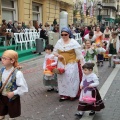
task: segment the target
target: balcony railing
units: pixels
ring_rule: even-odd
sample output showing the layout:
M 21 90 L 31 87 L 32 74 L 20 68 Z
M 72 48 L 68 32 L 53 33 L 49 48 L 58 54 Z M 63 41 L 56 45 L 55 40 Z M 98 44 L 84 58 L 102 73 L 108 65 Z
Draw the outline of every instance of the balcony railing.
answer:
M 67 4 L 73 5 L 74 4 L 73 0 L 57 0 L 60 2 L 69 3 Z
M 110 15 L 102 15 L 102 18 L 110 18 Z
M 113 8 L 117 10 L 117 3 L 102 3 L 103 7 L 105 7 L 110 8 L 108 7 Z

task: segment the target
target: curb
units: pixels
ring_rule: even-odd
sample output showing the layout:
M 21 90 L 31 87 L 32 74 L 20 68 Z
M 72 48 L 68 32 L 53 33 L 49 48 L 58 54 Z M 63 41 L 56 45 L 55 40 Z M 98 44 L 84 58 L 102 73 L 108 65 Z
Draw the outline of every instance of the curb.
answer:
M 39 56 L 31 59 L 20 62 L 18 63 L 23 63 L 30 62 L 43 58 L 44 58 L 45 54 L 45 52 L 43 53 Z

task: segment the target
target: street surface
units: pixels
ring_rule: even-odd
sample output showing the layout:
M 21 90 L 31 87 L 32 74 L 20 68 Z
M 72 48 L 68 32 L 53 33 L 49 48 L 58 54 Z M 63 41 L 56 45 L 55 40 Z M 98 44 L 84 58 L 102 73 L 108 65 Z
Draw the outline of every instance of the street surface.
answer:
M 17 119 L 20 120 L 74 120 L 75 118 L 75 116 L 74 115 L 77 110 L 78 100 L 74 101 L 71 101 L 59 102 L 59 97 L 58 93 L 54 92 L 49 93 L 48 91 L 47 93 L 47 89 L 48 88 L 44 87 L 42 78 L 43 76 L 43 71 L 42 66 L 44 58 L 44 54 L 37 59 L 29 61 L 20 64 L 23 66 L 22 72 L 23 70 L 23 72 L 29 88 L 29 92 L 25 94 L 25 95 L 21 97 L 22 110 L 22 114 L 20 118 Z M 100 81 L 99 89 L 100 89 L 102 85 L 103 85 L 107 78 L 109 76 L 113 69 L 112 68 L 108 68 L 108 61 L 105 61 L 103 67 L 99 67 L 99 71 Z M 108 119 L 98 119 L 98 116 L 97 116 L 93 119 L 96 120 L 106 120 Z M 103 112 L 100 112 L 99 117 L 103 116 Z M 113 120 L 118 120 L 119 119 L 115 119 Z M 108 120 L 112 120 L 113 119 L 110 119 Z M 108 112 L 109 114 L 109 111 Z

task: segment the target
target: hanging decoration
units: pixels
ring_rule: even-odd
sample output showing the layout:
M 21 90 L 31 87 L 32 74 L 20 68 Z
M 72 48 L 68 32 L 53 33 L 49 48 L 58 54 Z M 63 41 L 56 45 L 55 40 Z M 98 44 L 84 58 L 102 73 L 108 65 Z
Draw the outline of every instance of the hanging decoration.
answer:
M 94 13 L 94 11 L 93 0 L 91 0 L 91 4 L 90 11 L 90 17 L 92 17 Z
M 83 14 L 86 15 L 87 4 L 87 0 L 84 0 L 83 5 Z

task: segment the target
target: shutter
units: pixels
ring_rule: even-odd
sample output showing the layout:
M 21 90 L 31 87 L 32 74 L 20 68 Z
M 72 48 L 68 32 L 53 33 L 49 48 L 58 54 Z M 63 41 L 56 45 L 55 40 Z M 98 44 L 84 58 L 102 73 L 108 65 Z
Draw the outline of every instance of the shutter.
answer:
M 9 20 L 13 20 L 11 21 L 15 20 L 13 18 L 13 11 L 5 10 L 3 10 L 2 13 L 2 19 L 4 19 L 8 22 Z
M 33 20 L 39 21 L 38 20 L 38 14 L 33 13 Z

